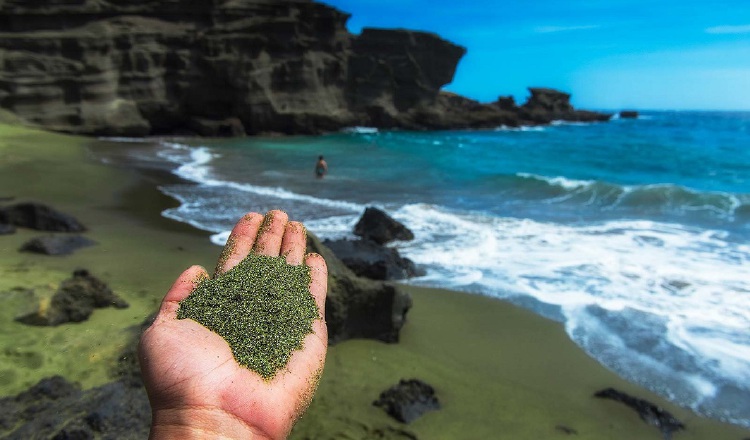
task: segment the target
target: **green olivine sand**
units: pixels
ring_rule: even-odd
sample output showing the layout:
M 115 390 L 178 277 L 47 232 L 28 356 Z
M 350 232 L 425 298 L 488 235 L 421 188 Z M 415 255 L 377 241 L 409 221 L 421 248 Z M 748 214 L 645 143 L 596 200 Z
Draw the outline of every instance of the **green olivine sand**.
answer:
M 302 348 L 304 336 L 312 332 L 312 322 L 320 315 L 315 302 L 309 291 L 310 269 L 304 265 L 294 266 L 287 264 L 284 257 L 269 257 L 255 254 L 251 254 L 234 268 L 216 278 L 203 280 L 188 297 L 181 301 L 177 315 L 178 319 L 190 318 L 223 337 L 228 343 L 237 362 L 260 374 L 266 380 L 272 379 L 278 370 L 285 367 L 293 351 Z

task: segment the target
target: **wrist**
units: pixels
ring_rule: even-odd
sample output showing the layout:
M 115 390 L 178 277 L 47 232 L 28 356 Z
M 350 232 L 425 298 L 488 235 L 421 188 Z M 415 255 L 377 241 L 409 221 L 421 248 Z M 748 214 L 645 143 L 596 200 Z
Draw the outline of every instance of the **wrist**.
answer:
M 177 409 L 154 410 L 152 414 L 152 424 L 149 439 L 155 440 L 172 439 L 188 440 L 193 439 L 241 439 L 264 440 L 269 438 L 258 432 L 238 418 L 222 410 L 211 408 L 181 408 Z

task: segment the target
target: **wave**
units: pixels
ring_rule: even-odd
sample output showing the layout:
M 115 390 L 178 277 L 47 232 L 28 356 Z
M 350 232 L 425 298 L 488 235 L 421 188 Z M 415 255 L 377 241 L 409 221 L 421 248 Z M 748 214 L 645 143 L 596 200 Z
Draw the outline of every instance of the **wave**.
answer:
M 513 127 L 505 125 L 502 125 L 493 129 L 496 131 L 521 132 L 541 132 L 546 131 L 546 127 L 542 126 L 523 126 Z
M 364 209 L 364 205 L 337 200 L 316 197 L 292 192 L 280 187 L 268 187 L 225 180 L 214 177 L 209 163 L 219 156 L 207 147 L 190 148 L 176 143 L 163 144 L 175 150 L 187 151 L 189 159 L 175 170 L 175 174 L 187 180 L 209 187 L 223 187 L 264 196 L 293 201 L 302 202 L 350 210 L 359 210 Z M 173 160 L 184 162 L 184 155 L 170 155 L 164 152 L 164 157 L 168 157 Z
M 550 122 L 551 127 L 552 126 L 590 126 L 596 124 L 600 123 L 598 122 L 590 122 L 574 121 L 558 120 L 554 120 Z
M 591 180 L 577 180 L 564 177 L 548 177 L 525 173 L 518 173 L 513 180 L 514 194 L 525 198 L 540 199 L 547 203 L 558 204 L 573 204 L 597 207 L 602 210 L 623 211 L 645 216 L 664 214 L 685 216 L 701 214 L 730 221 L 746 221 L 750 215 L 750 194 L 739 194 L 699 191 L 672 184 L 633 185 L 629 186 Z
M 457 211 L 430 204 L 409 204 L 389 213 L 415 233 L 415 240 L 398 243 L 399 252 L 427 271 L 427 275 L 407 281 L 412 284 L 467 291 L 507 300 L 564 323 L 570 337 L 592 356 L 622 376 L 704 414 L 750 427 L 749 387 L 750 337 L 745 330 L 750 323 L 746 302 L 750 289 L 750 267 L 741 263 L 750 256 L 750 245 L 727 242 L 725 232 L 643 220 L 620 220 L 573 226 L 525 219 L 490 217 L 480 212 Z M 350 238 L 357 213 L 305 221 L 308 228 L 322 238 Z M 228 231 L 211 236 L 214 243 L 224 244 Z
M 379 129 L 375 127 L 357 126 L 352 127 L 347 127 L 342 129 L 341 132 L 345 133 L 356 134 L 375 134 L 379 132 Z
M 162 149 L 156 153 L 158 157 L 177 165 L 172 173 L 196 185 L 179 184 L 160 186 L 161 191 L 180 202 L 179 206 L 165 210 L 161 215 L 216 234 L 210 239 L 217 244 L 222 244 L 226 239 L 226 231 L 236 220 L 248 211 L 264 212 L 273 209 L 294 210 L 295 214 L 312 221 L 344 214 L 354 217 L 365 209 L 365 205 L 339 200 L 297 193 L 284 188 L 258 185 L 227 180 L 218 175 L 214 170 L 213 162 L 222 156 L 206 146 L 192 147 L 174 142 L 161 142 Z
M 399 245 L 400 252 L 428 271 L 428 275 L 410 282 L 473 292 L 505 299 L 564 322 L 570 337 L 595 358 L 624 376 L 705 414 L 750 426 L 750 404 L 747 398 L 750 381 L 750 337 L 745 330 L 750 322 L 745 302 L 750 294 L 750 269 L 743 262 L 750 258 L 750 245 L 728 242 L 726 232 L 644 220 L 614 220 L 582 225 L 566 225 L 522 219 L 490 217 L 483 214 L 452 211 L 433 205 L 416 204 L 404 206 L 392 215 L 415 231 L 416 240 Z
M 507 131 L 508 132 L 542 132 L 547 131 L 548 127 L 573 126 L 590 126 L 596 124 L 592 122 L 570 121 L 560 120 L 554 120 L 549 123 L 549 126 L 541 125 L 523 125 L 515 127 L 511 126 L 503 125 L 494 128 L 494 131 L 501 132 Z
M 441 171 L 456 147 L 467 146 L 458 159 L 477 165 L 466 168 L 473 171 L 428 179 L 430 190 L 393 198 L 385 189 L 365 187 L 369 173 L 344 189 L 334 190 L 333 179 L 311 190 L 304 185 L 319 184 L 298 177 L 299 171 L 269 165 L 278 175 L 258 174 L 255 152 L 240 150 L 241 145 L 194 147 L 162 139 L 156 150 L 159 159 L 192 184 L 171 185 L 161 188 L 181 203 L 163 214 L 212 232 L 211 241 L 222 245 L 236 219 L 248 210 L 287 209 L 320 238 L 351 238 L 353 227 L 363 210 L 374 198 L 387 205 L 388 213 L 414 231 L 415 241 L 394 244 L 401 254 L 426 270 L 426 275 L 408 282 L 472 292 L 507 300 L 562 322 L 571 338 L 595 359 L 626 377 L 699 412 L 750 427 L 750 346 L 748 300 L 750 293 L 750 247 L 744 237 L 750 236 L 750 196 L 746 190 L 706 191 L 670 183 L 631 185 L 620 183 L 620 178 L 574 179 L 569 176 L 601 176 L 600 172 L 618 172 L 616 167 L 601 170 L 570 163 L 533 162 L 534 154 L 587 154 L 581 133 L 597 134 L 597 129 L 554 125 L 548 127 L 498 127 L 511 133 L 472 132 L 431 135 L 397 132 L 373 134 L 368 128 L 352 128 L 353 134 L 324 139 L 335 146 L 348 142 L 358 146 L 363 138 L 378 137 L 383 143 L 372 148 L 382 158 L 413 151 L 427 157 Z M 153 148 L 129 144 L 128 154 L 154 154 Z M 621 130 L 630 124 L 623 120 L 610 127 L 619 136 L 630 136 Z M 557 139 L 557 134 L 572 136 L 569 145 Z M 548 171 L 513 174 L 525 169 Z M 411 166 L 402 168 L 423 176 Z M 731 168 L 740 178 L 743 169 Z M 342 147 L 339 165 L 346 159 Z
M 415 203 L 389 207 L 388 213 L 414 231 L 416 239 L 397 244 L 400 253 L 428 271 L 426 276 L 408 281 L 415 284 L 452 288 L 508 300 L 563 322 L 572 339 L 599 361 L 628 378 L 700 412 L 750 427 L 748 400 L 750 376 L 746 367 L 750 360 L 750 337 L 746 331 L 750 322 L 746 304 L 750 289 L 750 245 L 730 240 L 725 229 L 692 227 L 674 222 L 597 217 L 598 221 L 569 224 L 454 209 L 436 204 Z M 180 207 L 165 211 L 164 215 L 213 232 L 212 243 L 223 244 L 234 221 L 246 211 L 292 203 L 295 216 L 320 238 L 351 238 L 351 232 L 365 204 L 299 194 L 291 190 L 229 181 L 216 173 L 221 157 L 213 148 L 163 143 L 160 155 L 176 164 L 175 173 L 197 185 L 172 185 L 161 189 L 180 201 Z M 557 206 L 568 204 L 576 209 L 590 205 L 602 210 L 705 212 L 717 216 L 750 217 L 748 195 L 701 192 L 674 185 L 626 186 L 597 181 L 521 174 L 497 176 L 489 185 L 496 193 L 498 188 L 509 198 L 532 199 Z

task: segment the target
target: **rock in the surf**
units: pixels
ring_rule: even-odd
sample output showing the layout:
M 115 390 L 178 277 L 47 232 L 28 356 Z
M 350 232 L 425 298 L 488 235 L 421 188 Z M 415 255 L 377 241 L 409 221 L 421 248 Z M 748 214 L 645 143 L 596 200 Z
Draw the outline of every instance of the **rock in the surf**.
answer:
M 409 278 L 424 274 L 410 259 L 401 256 L 397 249 L 385 247 L 369 240 L 327 240 L 323 243 L 334 252 L 338 258 L 358 276 L 376 280 L 396 280 Z
M 414 239 L 414 235 L 412 231 L 383 211 L 377 208 L 371 207 L 367 207 L 354 228 L 354 234 L 365 239 L 371 240 L 381 245 L 396 240 L 401 240 L 405 241 Z

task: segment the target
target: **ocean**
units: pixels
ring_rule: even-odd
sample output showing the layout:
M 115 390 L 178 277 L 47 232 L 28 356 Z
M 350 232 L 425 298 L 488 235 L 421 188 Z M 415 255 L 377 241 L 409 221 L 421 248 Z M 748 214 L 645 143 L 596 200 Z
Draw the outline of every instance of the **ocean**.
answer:
M 162 215 L 211 232 L 214 243 L 222 245 L 235 221 L 246 212 L 281 208 L 321 238 L 353 238 L 352 228 L 367 205 L 379 207 L 410 228 L 417 238 L 392 245 L 427 272 L 407 283 L 460 290 L 512 302 L 563 323 L 570 337 L 595 359 L 622 376 L 707 416 L 750 427 L 750 112 L 644 112 L 636 119 L 614 119 L 607 123 L 556 123 L 543 127 L 500 128 L 480 131 L 404 132 L 357 127 L 326 136 L 218 139 L 102 139 L 115 147 L 96 150 L 104 162 L 168 169 L 186 181 L 159 188 L 181 204 Z M 316 180 L 313 169 L 319 154 L 329 163 L 329 175 Z

